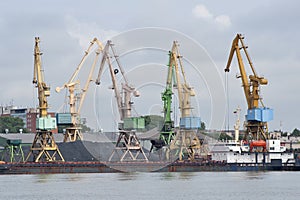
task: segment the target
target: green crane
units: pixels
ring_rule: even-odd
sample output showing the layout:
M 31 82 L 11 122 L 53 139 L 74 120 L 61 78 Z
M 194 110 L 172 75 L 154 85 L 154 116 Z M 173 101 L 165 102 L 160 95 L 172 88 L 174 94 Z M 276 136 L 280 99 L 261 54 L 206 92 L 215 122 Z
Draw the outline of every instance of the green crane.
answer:
M 172 88 L 173 88 L 172 83 L 172 79 L 174 71 L 174 65 L 172 57 L 172 52 L 169 52 L 169 56 L 168 73 L 167 78 L 165 91 L 162 94 L 162 99 L 164 107 L 164 124 L 162 129 L 160 133 L 160 138 L 158 139 L 162 140 L 165 145 L 168 145 L 173 138 L 175 134 L 174 131 L 174 123 L 171 118 L 171 114 L 172 112 L 171 108 L 172 102 L 172 97 L 173 93 Z

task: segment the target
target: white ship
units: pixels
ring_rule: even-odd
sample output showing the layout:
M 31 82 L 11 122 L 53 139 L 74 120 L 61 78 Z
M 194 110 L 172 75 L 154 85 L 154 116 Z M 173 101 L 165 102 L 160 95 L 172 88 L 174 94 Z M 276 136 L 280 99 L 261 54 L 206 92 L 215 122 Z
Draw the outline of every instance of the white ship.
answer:
M 276 139 L 272 139 L 265 141 L 262 140 L 249 142 L 251 144 L 246 144 L 242 142 L 231 141 L 215 143 L 211 151 L 211 157 L 213 161 L 224 162 L 228 163 L 247 164 L 273 164 L 277 165 L 288 164 L 294 164 L 295 162 L 294 154 L 292 152 L 288 152 L 285 146 L 282 146 L 280 140 Z

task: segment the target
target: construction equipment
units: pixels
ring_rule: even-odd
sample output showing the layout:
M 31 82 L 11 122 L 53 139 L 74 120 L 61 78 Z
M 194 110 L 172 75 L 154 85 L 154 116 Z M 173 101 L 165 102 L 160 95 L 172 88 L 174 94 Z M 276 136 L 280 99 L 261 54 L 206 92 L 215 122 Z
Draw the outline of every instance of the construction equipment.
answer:
M 159 139 L 157 139 L 151 140 L 152 146 L 151 144 L 150 152 L 152 151 L 154 147 L 157 149 L 159 149 L 166 145 L 169 145 L 171 141 L 174 137 L 175 136 L 174 127 L 174 122 L 171 117 L 172 109 L 171 110 L 172 104 L 173 88 L 173 84 L 176 85 L 175 72 L 173 60 L 171 55 L 172 53 L 173 52 L 169 52 L 169 58 L 167 78 L 165 91 L 162 94 L 163 108 L 164 118 L 164 122 L 161 132 L 160 130 L 160 135 Z
M 12 162 L 24 162 L 24 153 L 22 147 L 22 139 L 7 139 L 6 142 L 7 143 L 4 148 L 2 153 L 2 157 L 1 160 L 4 160 L 6 156 L 9 157 L 9 161 Z
M 56 129 L 56 119 L 50 116 L 47 111 L 48 109 L 48 103 L 47 99 L 50 95 L 50 87 L 45 84 L 44 79 L 43 70 L 41 64 L 41 57 L 42 53 L 40 52 L 39 45 L 40 40 L 39 37 L 35 37 L 34 60 L 34 71 L 33 84 L 35 84 L 38 89 L 39 108 L 39 115 L 36 122 L 36 128 L 37 132 L 33 142 L 26 160 L 27 162 L 33 155 L 33 161 L 37 162 L 42 161 L 49 161 L 47 162 L 56 161 L 64 161 L 64 159 L 60 152 L 58 147 L 54 139 L 53 134 L 50 130 Z
M 120 157 L 120 161 L 129 161 L 144 160 L 148 161 L 146 156 L 135 133 L 135 129 L 140 128 L 144 128 L 145 126 L 144 118 L 131 116 L 131 107 L 133 103 L 131 100 L 132 95 L 136 97 L 140 96 L 139 92 L 133 87 L 129 85 L 127 78 L 126 78 L 124 70 L 120 63 L 119 58 L 114 48 L 112 41 L 108 40 L 105 46 L 103 51 L 103 55 L 100 66 L 98 76 L 96 80 L 96 84 L 100 85 L 101 78 L 106 62 L 108 65 L 110 74 L 113 86 L 111 87 L 114 91 L 117 103 L 117 105 L 120 117 L 120 122 L 118 127 L 119 131 L 119 136 L 114 150 L 109 159 L 110 162 L 113 159 L 114 155 L 121 151 L 123 155 Z M 122 88 L 122 92 L 120 92 L 117 82 L 116 77 L 120 70 L 124 83 L 121 84 Z M 118 67 L 114 69 L 113 65 L 111 61 L 113 57 Z M 142 158 L 137 157 L 141 154 Z
M 64 137 L 64 142 L 73 142 L 77 140 L 81 140 L 83 139 L 81 131 L 80 112 L 87 92 L 89 87 L 89 83 L 93 81 L 92 77 L 94 72 L 95 66 L 98 60 L 99 55 L 103 50 L 103 46 L 101 42 L 95 37 L 91 42 L 75 71 L 72 75 L 68 82 L 61 87 L 56 87 L 56 92 L 60 92 L 63 88 L 67 88 L 69 92 L 69 105 L 70 113 L 57 113 L 57 119 L 58 125 L 63 125 L 67 126 L 66 131 Z M 80 92 L 76 94 L 75 93 L 78 89 L 80 82 L 79 80 L 75 80 L 79 73 L 94 44 L 98 46 L 95 52 L 96 54 L 87 79 L 85 83 L 84 88 L 80 89 Z
M 197 130 L 201 127 L 201 122 L 200 117 L 193 117 L 191 114 L 192 107 L 191 106 L 191 97 L 196 95 L 193 89 L 187 82 L 182 60 L 182 57 L 179 52 L 179 45 L 177 41 L 174 41 L 173 44 L 172 49 L 169 55 L 169 70 L 168 79 L 170 79 L 170 72 L 173 71 L 175 72 L 175 82 L 178 94 L 178 98 L 180 111 L 181 115 L 180 120 L 180 127 L 175 136 L 170 142 L 170 150 L 175 149 L 179 149 L 179 160 L 182 160 L 184 155 L 187 155 L 189 159 L 193 160 L 194 158 L 196 149 L 200 149 L 200 141 L 196 134 Z M 183 78 L 183 83 L 181 83 L 181 75 Z M 168 85 L 169 84 L 167 80 Z
M 247 51 L 247 46 L 245 46 L 243 39 L 245 38 L 241 34 L 237 34 L 232 43 L 232 46 L 230 52 L 228 61 L 224 72 L 229 72 L 232 59 L 235 52 L 237 57 L 239 67 L 240 75 L 236 77 L 242 79 L 242 85 L 246 99 L 248 107 L 245 125 L 246 129 L 246 133 L 244 139 L 245 140 L 268 140 L 268 122 L 273 119 L 273 110 L 264 106 L 262 99 L 260 95 L 260 85 L 267 85 L 268 81 L 263 77 L 258 75 L 255 70 L 253 64 Z M 242 57 L 241 50 L 243 50 L 250 66 L 251 70 L 253 74 L 249 75 L 249 81 L 248 79 Z

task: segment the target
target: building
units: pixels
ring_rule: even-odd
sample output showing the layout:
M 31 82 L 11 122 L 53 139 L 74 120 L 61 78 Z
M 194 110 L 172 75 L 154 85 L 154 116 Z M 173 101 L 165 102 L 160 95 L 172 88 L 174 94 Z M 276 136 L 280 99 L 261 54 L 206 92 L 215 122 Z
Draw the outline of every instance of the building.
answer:
M 31 133 L 36 133 L 36 120 L 38 115 L 37 111 L 38 110 L 34 108 L 18 107 L 14 106 L 10 106 L 2 107 L 1 105 L 1 116 L 7 116 L 18 117 L 22 119 L 25 125 L 23 126 Z M 48 113 L 51 117 L 55 117 L 56 114 L 54 112 L 50 112 Z M 55 133 L 58 133 L 58 130 L 56 129 L 51 132 Z

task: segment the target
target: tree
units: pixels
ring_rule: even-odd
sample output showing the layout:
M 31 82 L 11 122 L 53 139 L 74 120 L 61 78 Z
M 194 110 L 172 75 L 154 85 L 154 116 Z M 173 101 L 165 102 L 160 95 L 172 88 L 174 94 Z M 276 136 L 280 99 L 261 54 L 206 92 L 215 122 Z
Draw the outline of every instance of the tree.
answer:
M 299 130 L 296 128 L 292 131 L 291 136 L 298 137 L 300 136 L 300 130 Z
M 284 137 L 285 137 L 289 134 L 287 132 L 283 132 L 281 136 Z
M 83 133 L 89 132 L 93 130 L 85 124 L 81 124 L 82 132 Z
M 25 123 L 24 123 L 22 119 L 18 117 L 6 116 L 1 116 L 0 119 L 0 132 L 2 133 L 6 133 L 6 128 L 9 132 L 10 133 L 18 133 L 20 129 L 23 129 L 23 132 L 26 133 L 28 132 L 26 128 L 24 128 Z
M 219 137 L 219 140 L 232 140 L 232 137 L 223 132 L 222 132 Z
M 201 120 L 201 128 L 200 126 L 199 130 L 205 130 L 206 128 L 205 122 L 202 122 Z

